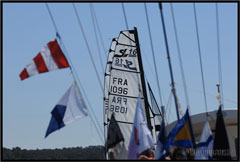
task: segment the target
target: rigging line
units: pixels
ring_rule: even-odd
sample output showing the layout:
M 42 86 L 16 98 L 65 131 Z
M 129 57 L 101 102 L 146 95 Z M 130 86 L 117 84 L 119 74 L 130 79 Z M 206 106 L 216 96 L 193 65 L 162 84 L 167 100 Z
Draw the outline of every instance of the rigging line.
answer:
M 181 55 L 179 43 L 177 31 L 175 19 L 173 6 L 172 3 L 170 4 L 172 16 L 174 28 L 175 35 L 177 47 L 178 55 L 180 66 L 182 79 L 184 87 L 185 99 L 186 99 L 187 107 L 188 108 L 190 109 L 189 99 L 187 89 L 185 77 L 184 72 L 182 60 Z
M 174 81 L 173 73 L 172 68 L 171 62 L 169 49 L 168 44 L 166 32 L 164 20 L 162 8 L 162 4 L 163 3 L 159 2 L 159 6 L 161 18 L 163 29 L 164 36 L 166 48 L 168 63 L 170 72 L 170 76 L 171 80 L 172 91 L 174 98 L 176 110 L 177 117 L 178 121 L 180 119 L 179 114 L 179 109 L 177 101 L 176 92 Z
M 198 49 L 200 64 L 201 73 L 202 83 L 204 95 L 204 98 L 206 113 L 208 112 L 207 104 L 206 93 L 205 88 L 204 77 L 203 73 L 202 60 L 201 56 L 200 43 L 198 29 L 197 19 L 196 10 L 195 3 L 193 3 L 194 10 L 195 22 L 197 36 L 198 48 Z
M 216 19 L 217 35 L 217 43 L 218 59 L 218 67 L 219 77 L 220 91 L 221 97 L 220 104 L 222 104 L 222 109 L 224 104 L 223 95 L 223 90 L 222 75 L 221 60 L 220 45 L 220 41 L 219 26 L 219 20 L 218 9 L 218 5 L 216 2 Z
M 54 19 L 51 12 L 49 7 L 47 3 L 45 3 L 48 10 L 48 12 L 52 21 L 54 27 L 57 34 L 58 37 L 59 35 L 58 28 L 57 27 Z
M 144 4 L 145 10 L 147 22 L 149 35 L 150 39 L 150 41 L 152 53 L 154 65 L 155 74 L 157 81 L 158 91 L 161 104 L 161 108 L 163 105 L 162 98 L 160 88 L 158 73 L 156 65 L 155 53 L 154 52 L 152 39 L 151 34 L 150 24 L 149 21 L 147 7 L 145 2 Z M 163 112 L 165 111 L 161 110 L 163 114 Z
M 102 58 L 99 46 L 98 38 L 96 30 L 96 27 L 93 15 L 93 11 L 90 3 L 91 19 L 92 17 L 92 19 L 94 31 L 97 45 L 98 52 L 100 59 L 101 66 L 102 68 L 102 72 L 104 76 L 104 70 Z
M 83 27 L 81 23 L 80 18 L 78 14 L 77 10 L 74 3 L 72 3 L 77 19 L 82 33 L 87 47 L 89 55 L 90 55 L 91 61 L 94 67 L 95 72 L 97 76 L 99 84 L 103 93 L 102 94 L 104 93 L 103 85 L 99 76 L 99 74 L 97 70 L 96 65 L 93 58 L 91 51 L 86 38 L 85 33 L 83 29 Z
M 203 91 L 198 89 L 187 86 L 187 88 L 191 90 L 202 94 L 203 92 Z M 226 102 L 230 102 L 236 104 L 237 104 L 237 102 L 228 98 L 224 98 L 222 99 Z M 206 95 L 213 97 L 216 97 L 216 95 L 208 92 L 206 92 Z M 175 85 L 178 86 L 183 86 L 183 85 L 177 82 L 175 82 Z
M 141 48 L 142 53 L 143 55 L 142 54 L 143 58 L 145 58 L 146 61 L 148 66 L 145 67 L 149 67 L 148 68 L 150 71 L 152 76 L 154 76 L 154 75 L 153 71 L 155 70 L 153 70 L 151 65 L 148 59 L 148 58 L 145 53 L 144 48 Z M 140 45 L 140 47 L 141 47 L 141 46 Z
M 106 55 L 106 59 L 108 55 L 108 49 L 107 51 L 103 43 L 105 41 L 103 41 L 101 32 L 97 19 L 94 7 L 94 6 L 91 2 L 91 7 L 93 11 L 94 18 L 95 18 L 97 28 L 101 41 L 102 46 L 105 54 Z
M 90 103 L 87 96 L 85 91 L 79 78 L 75 69 L 69 56 L 68 55 L 67 49 L 66 48 L 62 40 L 60 38 L 60 41 L 62 45 L 64 50 L 68 57 L 68 59 L 71 65 L 72 65 L 70 69 L 72 74 L 74 78 L 75 81 L 76 79 L 79 84 L 85 98 L 87 102 L 89 110 L 91 110 L 91 114 L 92 113 L 94 118 L 93 119 L 91 115 L 90 114 L 89 112 L 89 115 L 95 127 L 95 130 L 96 128 L 98 134 L 102 141 L 103 132 L 101 130 L 101 126 L 100 128 L 99 122 L 96 116 Z M 98 126 L 97 128 L 96 124 L 97 122 Z M 97 121 L 92 120 L 94 119 Z M 103 140 L 102 142 L 104 143 Z M 102 133 L 99 133 L 100 132 Z
M 67 59 L 68 59 L 71 66 L 70 65 L 70 70 L 72 74 L 74 80 L 76 80 L 77 77 L 77 80 L 80 84 L 80 86 L 83 91 L 84 95 L 87 100 L 87 102 L 90 107 L 90 109 L 92 109 L 91 106 L 90 102 L 89 102 L 85 92 L 76 72 L 72 62 L 69 56 L 63 41 L 60 36 L 59 33 L 57 33 L 57 35 L 60 41 L 61 46 L 62 45 L 65 52 L 64 52 L 66 55 Z M 50 9 L 47 4 L 46 2 L 46 5 L 48 9 L 48 11 L 54 26 L 56 32 L 58 32 L 57 27 L 53 17 L 51 13 Z M 97 128 L 94 120 L 91 121 L 94 123 L 94 124 L 96 128 L 100 138 L 101 138 L 101 136 L 99 132 L 100 126 L 99 126 L 97 130 Z M 96 119 L 98 124 L 99 123 L 95 115 L 93 111 L 91 110 L 92 111 L 95 118 L 95 121 Z M 75 76 L 74 74 L 75 71 Z M 92 119 L 91 116 L 90 118 Z M 89 115 L 90 117 L 90 114 Z
M 122 8 L 124 16 L 124 18 L 127 30 L 129 30 L 127 19 L 125 10 L 124 5 L 125 4 L 121 3 L 122 4 Z

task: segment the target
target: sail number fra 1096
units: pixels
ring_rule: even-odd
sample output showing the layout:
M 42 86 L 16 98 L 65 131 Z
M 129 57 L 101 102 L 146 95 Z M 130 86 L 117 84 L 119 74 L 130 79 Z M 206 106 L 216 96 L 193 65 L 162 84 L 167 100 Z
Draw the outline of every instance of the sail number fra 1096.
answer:
M 110 88 L 110 92 L 112 92 L 116 94 L 122 94 L 127 95 L 128 93 L 128 88 L 124 88 L 115 86 L 111 86 Z
M 112 92 L 116 94 L 121 94 L 119 95 L 123 94 L 121 95 L 127 95 L 128 93 L 128 88 L 125 87 L 128 87 L 128 83 L 127 79 L 117 78 L 118 77 L 113 77 L 112 82 L 113 85 L 110 86 L 110 92 Z

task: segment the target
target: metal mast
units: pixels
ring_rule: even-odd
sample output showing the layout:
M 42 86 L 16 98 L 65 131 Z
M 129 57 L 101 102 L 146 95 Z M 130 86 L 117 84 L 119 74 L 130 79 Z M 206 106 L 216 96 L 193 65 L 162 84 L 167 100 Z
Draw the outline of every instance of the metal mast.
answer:
M 167 38 L 166 34 L 166 30 L 165 27 L 163 14 L 162 9 L 162 4 L 159 2 L 160 13 L 162 22 L 164 35 L 166 48 L 168 61 L 170 71 L 171 83 L 172 87 L 172 91 L 174 98 L 176 109 L 177 117 L 179 121 L 179 110 L 177 101 L 176 92 L 174 81 L 173 75 L 171 62 L 170 57 L 169 51 Z

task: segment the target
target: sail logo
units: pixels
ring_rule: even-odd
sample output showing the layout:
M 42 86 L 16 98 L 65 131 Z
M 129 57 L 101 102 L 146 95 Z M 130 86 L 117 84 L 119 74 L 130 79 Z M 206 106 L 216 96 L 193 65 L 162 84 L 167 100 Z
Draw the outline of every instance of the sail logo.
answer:
M 129 53 L 127 53 L 128 49 L 120 49 L 119 52 L 121 55 L 115 55 L 115 57 L 136 57 L 137 56 L 137 52 L 136 48 L 134 49 L 130 48 L 132 49 L 129 49 Z
M 116 66 L 121 67 L 132 70 L 137 71 L 137 68 L 133 66 L 133 62 L 126 59 L 121 59 L 123 58 L 118 59 L 120 58 L 115 58 L 115 63 L 114 61 L 115 65 Z

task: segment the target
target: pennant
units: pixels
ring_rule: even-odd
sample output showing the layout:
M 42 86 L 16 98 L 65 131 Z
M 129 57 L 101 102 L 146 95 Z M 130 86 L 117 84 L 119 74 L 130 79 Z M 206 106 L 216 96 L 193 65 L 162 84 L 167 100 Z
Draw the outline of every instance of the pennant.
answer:
M 110 122 L 108 129 L 108 133 L 107 140 L 105 146 L 107 150 L 110 148 L 111 148 L 117 145 L 119 142 L 124 141 L 124 139 L 121 131 L 118 124 L 115 119 L 114 114 L 112 114 Z
M 167 152 L 169 152 L 169 147 L 171 146 L 184 147 L 188 147 L 192 148 L 195 147 L 195 142 L 193 134 L 192 129 L 190 118 L 188 111 L 188 108 L 185 114 L 178 122 L 169 134 L 167 138 L 167 145 L 166 143 Z
M 144 151 L 150 148 L 154 148 L 154 144 L 152 136 L 147 124 L 142 108 L 140 96 L 139 96 L 137 101 L 136 112 L 135 114 L 133 127 L 131 136 L 128 149 L 128 159 L 138 159 L 139 155 Z
M 63 53 L 56 39 L 53 39 L 55 40 L 49 42 L 46 46 L 42 48 L 40 52 L 38 53 L 36 57 L 34 57 L 32 61 L 27 65 L 19 75 L 21 80 L 23 80 L 31 76 L 42 73 L 47 72 L 58 69 L 65 68 L 69 67 L 69 66 L 68 62 Z
M 75 81 L 74 82 L 70 88 L 67 91 L 54 108 L 51 113 L 52 115 L 45 137 L 45 139 L 48 135 L 56 130 L 57 130 L 72 122 L 84 117 L 88 115 L 88 111 L 84 101 L 82 97 L 81 93 Z
M 122 150 L 124 146 L 124 143 L 120 143 L 125 141 L 124 140 L 122 133 L 118 124 L 116 120 L 115 119 L 114 112 L 111 117 L 110 123 L 109 124 L 108 131 L 107 140 L 105 144 L 106 152 L 110 151 L 109 152 L 109 157 L 108 155 L 109 160 L 113 159 L 117 159 L 116 158 Z
M 165 160 L 166 154 L 165 142 L 166 140 L 166 133 L 164 120 L 162 120 L 161 127 L 160 131 L 158 135 L 157 147 L 156 148 L 155 155 L 154 159 L 157 160 Z
M 231 160 L 231 158 L 229 146 L 228 137 L 224 122 L 223 115 L 222 116 L 221 104 L 217 113 L 216 127 L 215 130 L 215 134 L 213 148 L 213 159 L 216 160 Z
M 213 141 L 213 137 L 212 134 L 208 121 L 206 121 L 204 126 L 203 129 L 198 147 L 196 151 L 195 158 L 195 160 L 212 160 Z

